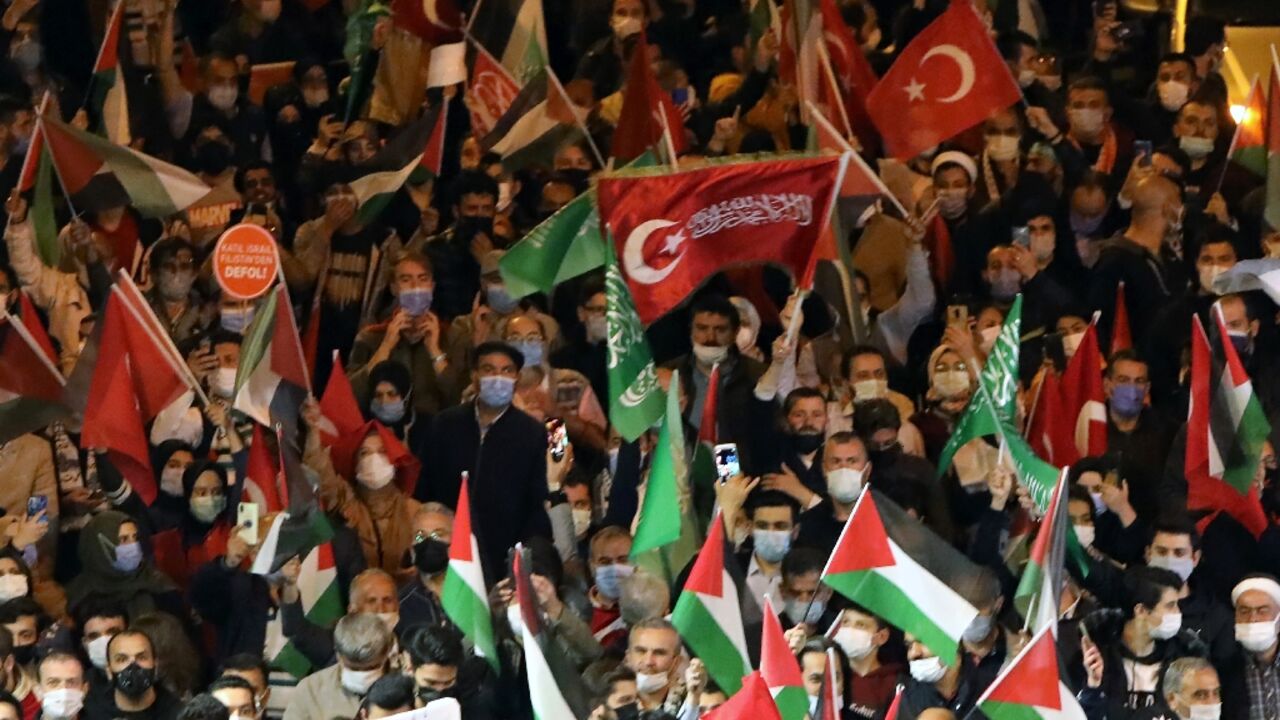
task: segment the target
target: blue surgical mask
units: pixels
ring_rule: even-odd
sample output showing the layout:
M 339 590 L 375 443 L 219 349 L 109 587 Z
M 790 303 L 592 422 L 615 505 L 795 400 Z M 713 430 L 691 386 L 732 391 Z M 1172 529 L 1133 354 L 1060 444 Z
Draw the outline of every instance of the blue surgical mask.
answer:
M 479 378 L 479 400 L 485 405 L 491 408 L 497 408 L 504 407 L 510 404 L 514 395 L 515 379 L 509 377 L 493 375 Z
M 197 520 L 206 524 L 213 523 L 226 508 L 226 498 L 222 495 L 192 498 L 189 503 L 191 515 Z
M 375 401 L 371 403 L 370 410 L 376 419 L 385 424 L 392 424 L 400 422 L 404 417 L 406 413 L 406 403 L 403 397 L 399 399 L 391 401 Z
M 634 573 L 634 569 L 631 565 L 623 564 L 609 564 L 596 567 L 594 573 L 596 588 L 599 594 L 608 599 L 615 600 L 621 596 L 621 586 L 623 581 Z
M 1093 237 L 1099 230 L 1105 217 L 1105 213 L 1090 217 L 1074 212 L 1070 212 L 1070 224 L 1074 234 L 1084 236 Z
M 140 543 L 136 542 L 119 544 L 115 548 L 115 558 L 113 562 L 113 567 L 117 570 L 124 573 L 131 573 L 137 570 L 141 564 L 143 559 L 142 549 Z
M 236 334 L 243 334 L 253 320 L 255 309 L 251 307 L 243 310 L 222 310 L 220 314 L 220 324 L 223 329 Z
M 522 340 L 518 341 L 513 341 L 509 343 L 523 355 L 525 367 L 537 365 L 541 365 L 544 358 L 544 352 L 545 346 L 543 341 L 539 340 Z
M 812 602 L 793 599 L 785 600 L 784 612 L 792 623 L 816 625 L 821 618 L 825 610 L 825 603 L 817 601 Z
M 434 292 L 428 288 L 413 288 L 400 291 L 398 297 L 398 304 L 407 313 L 412 316 L 420 316 L 426 313 L 431 307 Z
M 768 563 L 778 563 L 785 557 L 791 547 L 791 531 L 753 530 L 754 552 Z
M 1121 418 L 1130 419 L 1138 417 L 1142 412 L 1146 395 L 1146 388 L 1142 386 L 1133 384 L 1118 384 L 1113 387 L 1110 403 L 1112 411 Z
M 1244 358 L 1251 354 L 1251 338 L 1247 332 L 1232 331 L 1228 331 L 1228 337 L 1238 355 Z
M 508 314 L 514 310 L 518 304 L 518 300 L 511 296 L 505 284 L 491 284 L 485 290 L 487 303 L 490 308 L 499 314 L 504 315 Z

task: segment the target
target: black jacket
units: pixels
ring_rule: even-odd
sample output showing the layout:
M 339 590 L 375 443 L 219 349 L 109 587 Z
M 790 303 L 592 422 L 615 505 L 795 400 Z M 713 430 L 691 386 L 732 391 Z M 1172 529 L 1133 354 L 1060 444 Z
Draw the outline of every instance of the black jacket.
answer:
M 740 464 L 744 469 L 756 467 L 751 443 L 753 417 L 753 404 L 757 403 L 754 392 L 755 386 L 765 369 L 758 361 L 740 355 L 735 348 L 731 347 L 729 356 L 733 362 L 722 363 L 717 410 L 718 441 L 724 443 L 733 442 L 739 445 Z M 693 408 L 695 393 L 694 374 L 700 372 L 695 366 L 695 358 L 691 355 L 684 355 L 664 365 L 669 368 L 677 369 L 686 394 L 690 399 L 689 408 Z M 690 423 L 696 425 L 702 418 L 689 417 Z

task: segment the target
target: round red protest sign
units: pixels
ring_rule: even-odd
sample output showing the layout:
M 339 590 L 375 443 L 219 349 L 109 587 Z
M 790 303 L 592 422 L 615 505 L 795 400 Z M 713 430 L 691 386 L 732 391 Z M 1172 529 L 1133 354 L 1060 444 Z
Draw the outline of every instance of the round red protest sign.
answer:
M 259 297 L 271 287 L 279 272 L 279 258 L 274 238 L 265 228 L 253 224 L 243 223 L 229 228 L 220 236 L 213 251 L 212 264 L 215 277 L 223 291 L 234 298 L 246 300 Z

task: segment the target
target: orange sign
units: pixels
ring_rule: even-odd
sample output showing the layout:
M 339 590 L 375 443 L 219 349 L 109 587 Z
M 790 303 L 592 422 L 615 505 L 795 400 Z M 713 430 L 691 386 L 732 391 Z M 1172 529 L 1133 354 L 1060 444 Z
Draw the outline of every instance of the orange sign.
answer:
M 270 232 L 258 225 L 243 223 L 229 228 L 220 236 L 213 251 L 212 264 L 215 277 L 222 290 L 234 298 L 245 300 L 257 298 L 266 292 L 277 278 L 280 264 L 276 243 Z

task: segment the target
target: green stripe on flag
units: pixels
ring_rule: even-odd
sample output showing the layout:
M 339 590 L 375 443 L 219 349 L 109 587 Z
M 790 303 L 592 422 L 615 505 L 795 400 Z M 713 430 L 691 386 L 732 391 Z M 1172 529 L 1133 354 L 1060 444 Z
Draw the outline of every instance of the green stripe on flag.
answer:
M 233 397 L 238 395 L 243 385 L 247 383 L 259 364 L 265 360 L 274 334 L 274 326 L 276 315 L 276 305 L 278 301 L 278 292 L 269 292 L 262 306 L 257 311 L 251 324 L 242 341 L 240 357 L 235 382 Z
M 46 266 L 55 267 L 59 264 L 61 256 L 61 244 L 58 237 L 58 226 L 54 212 L 52 188 L 53 176 L 52 157 L 47 145 L 42 143 L 33 190 L 29 214 L 32 221 L 37 249 L 42 261 Z
M 774 700 L 782 720 L 804 720 L 809 710 L 808 696 L 803 687 L 785 686 L 778 689 L 774 696 Z
M 270 659 L 270 665 L 295 677 L 301 679 L 309 675 L 313 667 L 311 661 L 293 645 L 292 641 L 289 641 L 274 658 Z
M 455 572 L 451 570 L 446 573 L 441 598 L 442 606 L 450 609 L 449 617 L 459 628 L 496 672 L 499 667 L 489 608 L 485 600 L 477 595 L 473 589 Z
M 1045 714 L 1040 712 L 1033 706 L 1021 704 L 992 701 L 982 702 L 980 709 L 990 720 L 1044 720 Z
M 722 630 L 717 618 L 710 613 L 696 593 L 682 592 L 670 619 L 696 656 L 705 662 L 708 673 L 727 695 L 732 695 L 740 689 L 743 675 L 749 673 L 751 668 L 746 666 L 738 649 Z
M 920 610 L 916 602 L 904 590 L 875 570 L 865 570 L 831 575 L 823 579 L 825 583 L 887 621 L 892 625 L 912 634 L 916 639 L 935 652 L 944 665 L 950 665 L 955 662 L 960 643 Z

